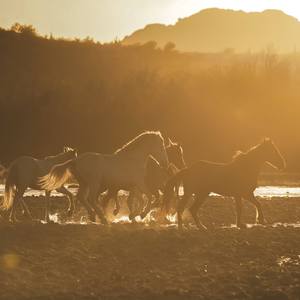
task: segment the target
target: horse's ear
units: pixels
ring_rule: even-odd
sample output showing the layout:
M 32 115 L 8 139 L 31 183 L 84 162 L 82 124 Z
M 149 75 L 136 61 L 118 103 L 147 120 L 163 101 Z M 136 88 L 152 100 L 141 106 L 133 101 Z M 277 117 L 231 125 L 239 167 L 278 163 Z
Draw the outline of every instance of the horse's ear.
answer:
M 173 145 L 179 145 L 179 143 L 172 141 L 169 137 L 170 144 Z
M 165 147 L 169 147 L 171 144 L 169 137 L 164 137 Z

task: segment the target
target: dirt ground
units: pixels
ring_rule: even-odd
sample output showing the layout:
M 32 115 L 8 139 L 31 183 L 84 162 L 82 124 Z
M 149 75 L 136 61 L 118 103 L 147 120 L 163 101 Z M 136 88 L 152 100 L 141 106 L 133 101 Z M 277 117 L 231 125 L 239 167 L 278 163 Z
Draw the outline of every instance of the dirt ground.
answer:
M 4 222 L 0 223 L 0 299 L 153 299 L 296 299 L 300 299 L 300 199 L 285 199 L 261 200 L 267 219 L 273 225 L 263 226 L 253 226 L 240 230 L 231 226 L 234 222 L 234 205 L 231 199 L 217 199 L 208 200 L 201 213 L 202 220 L 210 229 L 206 232 L 199 232 L 190 222 L 189 216 L 186 215 L 187 228 L 183 232 L 179 232 L 174 225 L 162 226 L 155 224 L 140 224 L 117 223 L 106 226 L 95 224 L 59 224 L 23 223 L 11 225 Z M 255 216 L 253 207 L 245 202 L 244 219 L 248 224 L 253 224 Z M 65 205 L 62 200 L 57 199 L 58 206 L 54 204 L 53 212 L 61 211 Z M 37 197 L 31 202 L 42 203 Z

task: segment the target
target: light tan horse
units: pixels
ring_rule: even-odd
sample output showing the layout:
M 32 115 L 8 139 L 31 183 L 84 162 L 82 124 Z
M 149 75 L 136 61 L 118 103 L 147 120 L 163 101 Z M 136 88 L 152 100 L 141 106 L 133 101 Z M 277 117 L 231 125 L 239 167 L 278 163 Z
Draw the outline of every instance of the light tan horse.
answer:
M 23 195 L 28 187 L 33 189 L 40 190 L 44 189 L 39 184 L 39 178 L 47 174 L 54 165 L 70 160 L 77 156 L 77 151 L 68 147 L 64 147 L 64 151 L 57 155 L 47 157 L 43 159 L 38 159 L 28 156 L 22 156 L 13 161 L 7 171 L 4 197 L 2 205 L 2 210 L 10 210 L 10 215 L 9 217 L 10 221 L 16 222 L 15 209 L 18 204 L 22 205 L 26 213 L 31 218 L 30 212 L 27 206 L 23 200 Z M 69 200 L 69 210 L 71 214 L 74 209 L 73 195 L 62 185 L 54 189 L 68 196 Z M 46 203 L 45 220 L 49 222 L 49 212 L 50 196 L 51 190 L 46 190 Z
M 172 141 L 168 138 L 168 145 L 166 146 L 166 150 L 169 162 L 169 166 L 168 169 L 163 168 L 156 160 L 151 157 L 148 158 L 146 165 L 145 183 L 146 183 L 148 189 L 155 198 L 153 205 L 155 207 L 160 206 L 160 202 L 159 191 L 163 191 L 164 186 L 167 180 L 173 175 L 186 166 L 183 155 L 183 150 L 181 145 Z M 130 191 L 127 200 L 127 204 L 130 212 L 129 217 L 130 220 L 134 221 L 135 217 L 140 214 L 143 219 L 148 212 L 144 210 L 144 215 L 142 214 L 143 204 L 143 198 L 141 194 L 135 195 Z M 108 205 L 109 199 L 114 199 L 115 203 L 115 208 L 113 212 L 114 216 L 118 214 L 120 209 L 120 205 L 118 195 L 119 188 L 114 189 L 108 188 L 108 191 L 101 201 L 102 206 L 105 212 Z
M 79 189 L 77 198 L 87 209 L 90 219 L 94 221 L 97 214 L 103 224 L 108 223 L 101 207 L 97 205 L 97 200 L 99 193 L 105 191 L 108 187 L 112 188 L 117 187 L 126 190 L 136 190 L 146 195 L 148 199 L 146 209 L 150 208 L 152 196 L 145 182 L 146 164 L 148 157 L 153 156 L 163 167 L 168 168 L 168 159 L 163 138 L 160 132 L 147 131 L 139 135 L 112 154 L 107 155 L 96 153 L 85 153 L 79 156 L 75 159 L 66 163 L 53 167 L 50 173 L 40 179 L 41 185 L 47 190 L 55 189 L 63 185 L 72 174 L 76 178 L 79 184 Z

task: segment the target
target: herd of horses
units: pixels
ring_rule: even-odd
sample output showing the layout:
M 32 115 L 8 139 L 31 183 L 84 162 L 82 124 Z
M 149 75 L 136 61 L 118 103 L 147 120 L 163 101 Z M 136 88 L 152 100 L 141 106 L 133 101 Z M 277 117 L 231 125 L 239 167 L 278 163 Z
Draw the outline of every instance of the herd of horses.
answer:
M 27 156 L 20 157 L 13 162 L 7 170 L 4 195 L 1 206 L 2 210 L 6 211 L 7 218 L 12 222 L 16 222 L 16 208 L 21 207 L 26 215 L 31 218 L 30 210 L 22 197 L 27 188 L 39 190 L 45 190 L 46 203 L 45 212 L 45 220 L 49 221 L 50 192 L 56 190 L 66 195 L 69 200 L 68 215 L 72 216 L 76 208 L 76 203 L 81 203 L 85 208 L 91 221 L 95 222 L 97 216 L 103 224 L 107 224 L 106 207 L 112 198 L 115 202 L 114 216 L 118 214 L 120 209 L 118 194 L 119 190 L 128 191 L 127 203 L 129 211 L 129 219 L 133 221 L 139 215 L 143 220 L 153 207 L 159 207 L 160 216 L 166 216 L 175 202 L 177 214 L 178 227 L 183 228 L 182 215 L 189 201 L 193 196 L 193 201 L 189 209 L 194 220 L 199 229 L 206 229 L 199 219 L 199 209 L 211 192 L 226 196 L 234 197 L 236 205 L 236 225 L 240 228 L 244 227 L 241 219 L 242 199 L 250 201 L 256 208 L 258 223 L 263 224 L 265 220 L 260 203 L 253 194 L 256 187 L 259 173 L 262 165 L 266 162 L 278 169 L 285 169 L 285 160 L 271 139 L 266 138 L 257 145 L 244 152 L 238 152 L 229 163 L 217 163 L 205 161 L 198 161 L 190 166 L 186 166 L 181 145 L 163 137 L 160 132 L 148 131 L 142 133 L 121 147 L 112 154 L 88 153 L 77 155 L 77 151 L 71 148 L 65 147 L 63 153 L 40 160 Z M 78 182 L 78 192 L 76 198 L 64 185 L 72 178 Z M 183 187 L 183 196 L 179 195 L 179 186 Z M 146 202 L 142 199 L 146 195 Z

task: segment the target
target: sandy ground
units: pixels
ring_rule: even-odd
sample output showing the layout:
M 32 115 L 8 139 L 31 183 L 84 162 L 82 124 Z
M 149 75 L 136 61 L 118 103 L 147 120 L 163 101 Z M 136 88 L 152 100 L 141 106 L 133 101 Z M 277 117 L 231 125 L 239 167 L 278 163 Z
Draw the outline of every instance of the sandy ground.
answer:
M 203 222 L 210 228 L 207 232 L 200 232 L 191 225 L 188 213 L 186 217 L 186 229 L 181 233 L 173 226 L 159 226 L 155 224 L 113 224 L 106 226 L 95 224 L 59 224 L 21 223 L 16 225 L 0 224 L 0 299 L 228 299 L 300 299 L 300 199 L 285 199 L 261 200 L 267 218 L 273 226 L 250 226 L 246 229 L 239 230 L 231 226 L 234 221 L 234 205 L 230 199 L 210 199 L 205 205 L 201 213 Z M 255 215 L 253 207 L 245 202 L 244 221 L 253 225 Z M 42 197 L 36 197 L 28 201 L 35 209 L 35 215 L 42 214 Z M 62 212 L 66 204 L 62 199 L 57 197 L 53 204 L 53 213 Z

